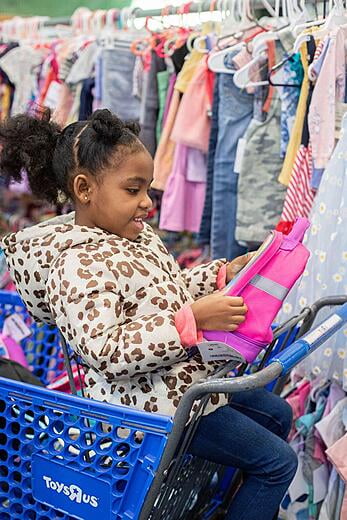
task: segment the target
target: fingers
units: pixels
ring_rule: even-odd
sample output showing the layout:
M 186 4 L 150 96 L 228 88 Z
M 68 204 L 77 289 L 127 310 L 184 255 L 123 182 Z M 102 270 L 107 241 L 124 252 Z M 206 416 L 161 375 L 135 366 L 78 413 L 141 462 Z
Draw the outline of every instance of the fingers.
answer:
M 238 307 L 242 307 L 244 305 L 244 301 L 242 297 L 227 296 L 223 296 L 228 299 L 228 302 L 230 306 Z
M 229 324 L 223 329 L 230 332 L 236 331 L 238 327 L 238 325 L 234 324 Z
M 228 312 L 232 313 L 233 316 L 239 315 L 243 316 L 244 315 L 248 312 L 248 309 L 246 305 L 244 305 L 241 307 L 229 306 L 230 311 Z
M 240 324 L 244 322 L 245 322 L 246 318 L 245 316 L 241 315 L 234 315 L 231 320 L 233 324 Z

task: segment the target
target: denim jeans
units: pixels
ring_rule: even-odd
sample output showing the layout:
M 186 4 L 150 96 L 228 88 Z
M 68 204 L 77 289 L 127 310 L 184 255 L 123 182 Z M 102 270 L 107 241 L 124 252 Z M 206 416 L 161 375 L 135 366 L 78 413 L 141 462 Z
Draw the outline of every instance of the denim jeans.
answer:
M 131 40 L 126 40 L 124 35 L 124 40 L 117 40 L 114 49 L 102 49 L 101 54 L 101 69 L 102 80 L 101 84 L 102 94 L 102 98 L 101 103 L 102 107 L 110 110 L 122 119 L 129 120 L 139 120 L 140 114 L 140 100 L 133 95 L 133 74 L 136 58 L 130 49 Z
M 218 74 L 216 76 L 213 97 L 213 102 L 211 124 L 207 162 L 207 169 L 206 190 L 204 206 L 199 232 L 198 241 L 201 246 L 210 245 L 211 241 L 211 229 L 212 207 L 213 180 L 214 164 L 215 154 L 218 136 L 218 111 L 219 99 Z
M 253 112 L 253 96 L 236 87 L 231 74 L 221 73 L 219 79 L 218 138 L 215 155 L 213 178 L 212 213 L 211 232 L 212 258 L 224 258 L 231 259 L 246 252 L 245 248 L 241 247 L 235 239 L 238 176 L 234 172 L 234 166 L 238 142 L 244 134 L 250 123 Z
M 243 483 L 233 500 L 224 520 L 273 520 L 280 504 L 295 474 L 297 466 L 297 457 L 294 451 L 285 441 L 290 431 L 292 420 L 292 414 L 290 406 L 282 399 L 264 389 L 259 389 L 234 394 L 229 404 L 220 408 L 201 419 L 191 445 L 190 452 L 195 455 L 213 462 L 241 469 L 244 475 Z

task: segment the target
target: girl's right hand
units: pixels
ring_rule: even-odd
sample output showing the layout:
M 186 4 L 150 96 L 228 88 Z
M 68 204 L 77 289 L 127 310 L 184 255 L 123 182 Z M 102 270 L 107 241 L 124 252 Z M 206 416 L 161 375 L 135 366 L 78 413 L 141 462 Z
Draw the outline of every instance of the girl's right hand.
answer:
M 241 297 L 237 297 L 227 296 L 217 291 L 216 293 L 203 297 L 194 302 L 191 306 L 195 319 L 198 330 L 211 330 L 234 331 L 238 328 L 239 325 L 245 321 L 245 316 L 248 310 Z

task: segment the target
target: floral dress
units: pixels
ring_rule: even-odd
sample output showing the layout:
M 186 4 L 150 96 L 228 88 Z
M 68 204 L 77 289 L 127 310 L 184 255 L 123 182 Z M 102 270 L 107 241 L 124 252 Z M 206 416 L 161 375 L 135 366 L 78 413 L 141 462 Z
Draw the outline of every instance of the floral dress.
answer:
M 291 292 L 283 307 L 280 317 L 282 321 L 322 297 L 347 294 L 347 199 L 347 117 L 343 121 L 343 133 L 324 174 L 313 207 L 311 215 L 311 228 L 305 240 L 306 245 L 311 252 L 311 257 L 301 280 Z M 347 326 L 301 363 L 298 370 L 308 376 L 334 380 L 342 384 L 347 390 Z M 317 315 L 320 322 L 332 309 L 324 309 Z

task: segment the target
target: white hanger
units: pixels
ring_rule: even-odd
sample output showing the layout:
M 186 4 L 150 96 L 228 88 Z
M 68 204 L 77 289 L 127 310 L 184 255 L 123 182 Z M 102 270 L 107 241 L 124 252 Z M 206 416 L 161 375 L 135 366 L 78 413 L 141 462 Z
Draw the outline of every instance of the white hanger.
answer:
M 268 80 L 264 80 L 256 82 L 251 81 L 249 75 L 250 69 L 256 64 L 257 64 L 262 57 L 266 56 L 266 52 L 264 52 L 254 58 L 247 64 L 247 68 L 243 67 L 235 72 L 233 79 L 234 83 L 238 88 L 243 89 L 250 87 L 264 86 L 269 84 Z
M 247 46 L 243 41 L 232 46 L 217 52 L 211 53 L 207 61 L 208 68 L 212 71 L 218 73 L 234 74 L 235 71 L 230 69 L 225 66 L 225 59 L 231 52 L 239 50 L 240 51 Z
M 209 52 L 209 48 L 208 50 L 207 45 L 205 45 L 205 47 L 201 45 L 204 41 L 206 44 L 206 40 L 207 36 L 205 35 L 200 35 L 195 38 L 193 45 L 194 50 L 195 50 L 203 54 L 208 54 Z
M 251 69 L 265 56 L 268 48 L 267 43 L 272 40 L 276 40 L 279 39 L 279 31 L 267 31 L 269 32 L 262 33 L 258 35 L 252 40 L 253 54 L 253 59 L 239 70 L 235 72 L 234 77 L 234 81 L 235 85 L 242 89 L 249 87 L 264 86 L 269 84 L 268 80 L 263 80 L 258 82 L 254 82 L 251 80 L 250 73 Z M 276 20 L 280 20 L 279 18 Z
M 314 37 L 317 39 L 322 39 L 326 37 L 330 31 L 339 26 L 347 24 L 347 18 L 345 15 L 345 11 L 344 6 L 342 0 L 334 0 L 334 4 L 332 8 L 321 29 L 314 32 Z M 309 41 L 311 35 L 304 34 L 300 34 L 296 39 L 294 46 L 293 53 L 299 52 L 299 51 L 303 43 Z

